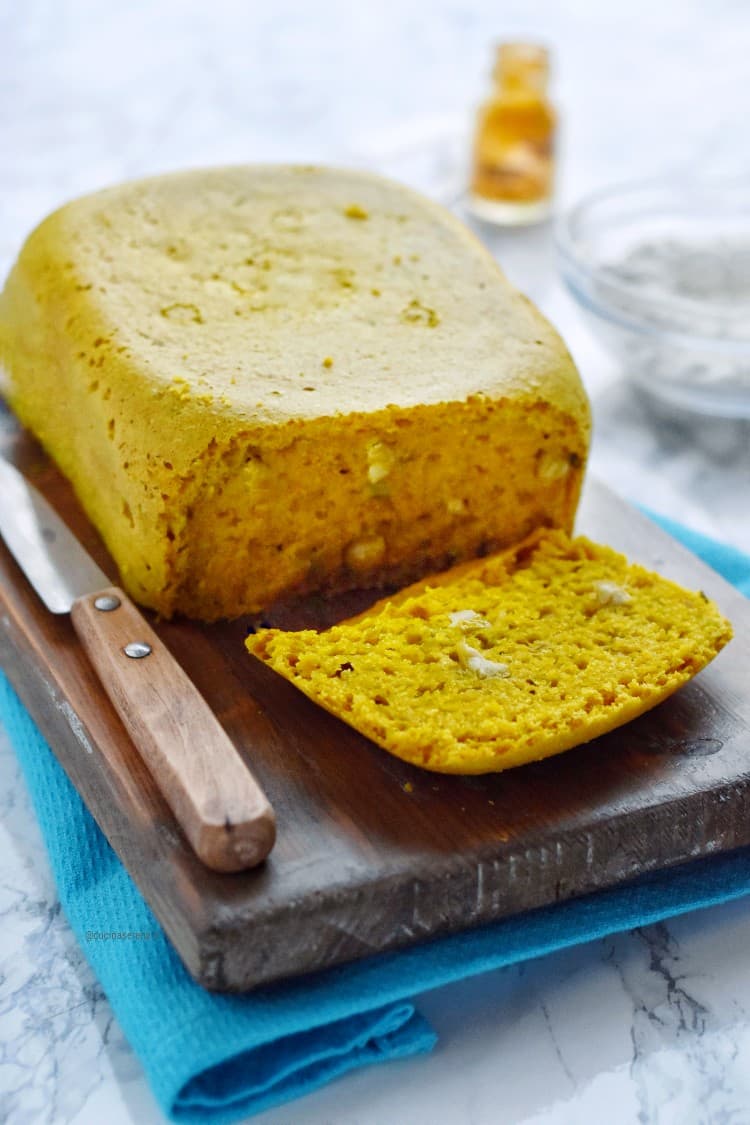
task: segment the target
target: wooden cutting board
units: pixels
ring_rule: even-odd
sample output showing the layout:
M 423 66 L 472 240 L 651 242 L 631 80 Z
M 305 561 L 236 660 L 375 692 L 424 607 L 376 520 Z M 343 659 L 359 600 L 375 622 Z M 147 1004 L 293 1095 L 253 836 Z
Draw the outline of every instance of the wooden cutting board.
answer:
M 750 602 L 640 514 L 598 485 L 591 484 L 583 503 L 577 529 L 714 598 L 734 624 L 736 637 L 714 663 L 674 697 L 627 727 L 549 761 L 493 776 L 462 778 L 429 774 L 394 759 L 311 702 L 245 652 L 247 620 L 204 627 L 184 620 L 153 624 L 202 692 L 266 789 L 277 813 L 279 841 L 263 869 L 239 875 L 212 874 L 194 857 L 80 650 L 69 619 L 48 614 L 0 542 L 0 662 L 96 820 L 143 893 L 191 974 L 210 990 L 239 990 L 413 943 L 620 883 L 645 872 L 750 843 Z M 66 482 L 7 412 L 0 415 L 0 447 L 49 498 L 113 581 L 117 572 Z M 365 596 L 328 603 L 313 599 L 277 620 L 284 625 L 328 622 L 364 606 Z

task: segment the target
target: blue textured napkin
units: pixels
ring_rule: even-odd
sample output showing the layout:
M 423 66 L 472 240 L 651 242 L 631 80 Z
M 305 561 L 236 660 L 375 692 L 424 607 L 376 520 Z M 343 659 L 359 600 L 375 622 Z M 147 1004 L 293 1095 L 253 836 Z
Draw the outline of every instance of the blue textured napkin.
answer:
M 598 937 L 745 894 L 750 890 L 750 849 L 698 862 L 610 891 L 600 893 L 393 954 L 380 956 L 243 996 L 212 995 L 193 984 L 146 904 L 94 822 L 4 676 L 0 672 L 0 719 L 8 730 L 26 776 L 65 912 L 165 1113 L 178 1122 L 229 1122 L 298 1096 L 353 1068 L 429 1050 L 436 1037 L 408 999 L 422 990 Z M 663 520 L 668 529 L 745 592 L 750 593 L 750 558 Z

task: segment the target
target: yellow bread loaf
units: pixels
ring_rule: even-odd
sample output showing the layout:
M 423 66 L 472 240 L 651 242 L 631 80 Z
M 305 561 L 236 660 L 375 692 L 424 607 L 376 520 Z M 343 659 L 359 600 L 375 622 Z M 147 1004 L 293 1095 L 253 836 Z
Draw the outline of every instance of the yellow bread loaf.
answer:
M 136 599 L 168 616 L 177 611 L 208 620 L 250 612 L 300 593 L 400 582 L 517 541 L 538 525 L 571 527 L 588 449 L 589 412 L 579 378 L 561 339 L 532 305 L 509 285 L 486 250 L 446 210 L 400 186 L 368 174 L 303 167 L 260 166 L 188 172 L 123 185 L 68 204 L 43 222 L 28 239 L 0 297 L 0 363 L 3 393 L 26 426 L 38 437 L 69 479 L 120 568 L 123 583 Z
M 628 561 L 612 549 L 557 531 L 539 531 L 511 550 L 463 565 L 412 586 L 352 620 L 321 633 L 264 630 L 247 639 L 248 649 L 315 701 L 401 759 L 437 772 L 470 774 L 498 771 L 553 755 L 599 736 L 654 707 L 702 669 L 731 638 L 731 627 L 705 595 L 688 591 Z

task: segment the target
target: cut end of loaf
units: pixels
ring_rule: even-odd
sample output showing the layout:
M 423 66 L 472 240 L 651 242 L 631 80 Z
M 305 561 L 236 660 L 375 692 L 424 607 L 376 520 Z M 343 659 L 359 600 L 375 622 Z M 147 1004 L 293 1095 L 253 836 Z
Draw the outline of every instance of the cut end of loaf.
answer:
M 312 421 L 284 444 L 275 433 L 257 433 L 255 441 L 217 450 L 200 464 L 201 486 L 175 541 L 169 594 L 177 607 L 195 617 L 216 618 L 260 611 L 274 601 L 299 597 L 311 591 L 341 592 L 352 589 L 404 584 L 459 561 L 485 555 L 517 541 L 542 524 L 571 528 L 580 489 L 585 446 L 570 418 L 536 403 L 486 401 L 425 407 L 408 411 L 388 410 L 376 415 Z

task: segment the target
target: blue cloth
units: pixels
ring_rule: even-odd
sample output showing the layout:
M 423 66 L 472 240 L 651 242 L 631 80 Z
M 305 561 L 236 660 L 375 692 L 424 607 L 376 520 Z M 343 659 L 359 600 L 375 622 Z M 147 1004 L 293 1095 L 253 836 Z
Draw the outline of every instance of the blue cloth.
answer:
M 681 541 L 686 547 L 705 561 L 736 587 L 747 597 L 750 597 L 750 559 L 741 551 L 729 545 L 714 541 L 672 520 L 644 509 L 649 516 L 658 523 L 675 538 Z
M 178 1122 L 226 1123 L 299 1096 L 356 1067 L 430 1050 L 436 1037 L 410 1001 L 417 992 L 581 942 L 743 895 L 750 890 L 750 849 L 693 863 L 615 890 L 599 893 L 390 955 L 383 955 L 243 996 L 213 995 L 192 983 L 144 901 L 96 825 L 4 676 L 0 675 L 0 715 L 18 754 L 34 803 L 65 912 L 165 1113 Z M 750 581 L 750 558 L 670 525 L 698 554 L 746 590 Z

